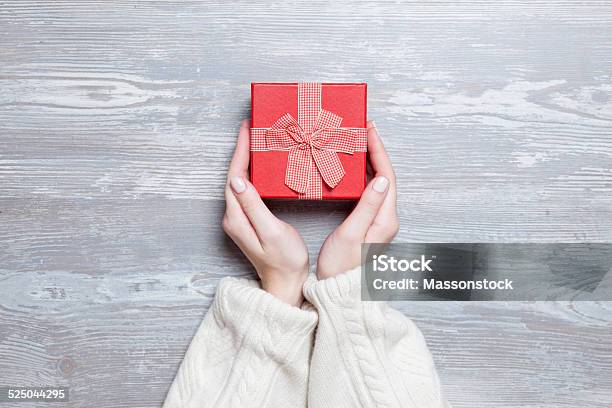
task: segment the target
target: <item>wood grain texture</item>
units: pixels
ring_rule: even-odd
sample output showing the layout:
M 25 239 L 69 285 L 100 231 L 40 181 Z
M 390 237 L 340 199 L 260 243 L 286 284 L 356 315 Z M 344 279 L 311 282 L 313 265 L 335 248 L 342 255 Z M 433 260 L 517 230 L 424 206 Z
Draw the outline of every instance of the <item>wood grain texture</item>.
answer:
M 397 241 L 552 242 L 612 242 L 612 4 L 608 1 L 506 1 L 478 0 L 447 2 L 361 1 L 100 1 L 0 1 L 0 384 L 70 386 L 72 407 L 159 407 L 188 344 L 210 302 L 218 280 L 224 276 L 253 276 L 246 262 L 218 227 L 223 210 L 222 187 L 239 120 L 248 116 L 250 81 L 365 81 L 369 83 L 369 113 L 375 119 L 398 172 L 401 231 Z M 608 302 L 460 303 L 415 302 L 396 305 L 421 326 L 431 347 L 450 401 L 457 407 L 608 407 L 612 398 L 612 304 Z M 303 232 L 313 258 L 326 235 L 351 208 L 343 203 L 298 204 L 290 208 L 273 203 L 274 210 Z

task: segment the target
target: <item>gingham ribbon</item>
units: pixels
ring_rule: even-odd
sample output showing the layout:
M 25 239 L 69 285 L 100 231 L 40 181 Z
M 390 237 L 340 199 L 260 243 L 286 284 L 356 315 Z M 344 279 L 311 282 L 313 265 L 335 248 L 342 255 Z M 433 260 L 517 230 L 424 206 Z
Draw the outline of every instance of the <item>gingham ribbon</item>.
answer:
M 285 183 L 288 187 L 297 192 L 300 199 L 322 199 L 323 181 L 331 188 L 336 187 L 343 177 L 345 172 L 337 153 L 353 154 L 355 152 L 365 152 L 367 148 L 367 128 L 341 128 L 342 117 L 321 108 L 321 83 L 299 83 L 298 88 L 298 120 L 294 118 L 288 113 L 279 118 L 270 128 L 250 128 L 250 151 L 288 151 Z

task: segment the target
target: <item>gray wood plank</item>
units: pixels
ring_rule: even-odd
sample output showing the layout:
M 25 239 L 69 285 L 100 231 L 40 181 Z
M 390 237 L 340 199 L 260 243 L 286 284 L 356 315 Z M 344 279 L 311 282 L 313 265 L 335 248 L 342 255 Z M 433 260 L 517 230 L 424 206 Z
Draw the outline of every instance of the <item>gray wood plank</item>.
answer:
M 454 2 L 338 1 L 332 2 L 194 1 L 15 1 L 0 4 L 0 383 L 16 385 L 68 385 L 72 391 L 70 407 L 147 407 L 159 405 L 222 276 L 254 276 L 247 263 L 218 227 L 223 210 L 222 187 L 239 120 L 249 115 L 249 81 L 368 81 L 370 114 L 376 121 L 398 171 L 401 230 L 397 241 L 551 242 L 612 241 L 612 6 L 608 1 L 466 1 Z M 458 407 L 606 407 L 612 399 L 611 302 L 459 303 L 418 302 L 396 305 L 422 327 L 434 354 L 449 399 Z M 298 204 L 290 208 L 274 202 L 272 209 L 303 232 L 313 259 L 323 239 L 351 208 L 347 203 Z

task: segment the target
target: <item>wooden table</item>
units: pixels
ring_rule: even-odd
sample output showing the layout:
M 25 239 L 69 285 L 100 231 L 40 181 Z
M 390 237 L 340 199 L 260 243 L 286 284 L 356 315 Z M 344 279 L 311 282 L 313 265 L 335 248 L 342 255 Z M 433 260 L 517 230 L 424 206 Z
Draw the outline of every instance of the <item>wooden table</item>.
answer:
M 0 1 L 0 385 L 64 385 L 71 388 L 69 407 L 159 407 L 190 340 L 207 309 L 220 277 L 254 275 L 237 249 L 218 227 L 224 208 L 222 186 L 240 120 L 248 116 L 250 81 L 368 81 L 370 116 L 376 120 L 399 175 L 399 209 L 403 226 L 396 241 L 509 242 L 612 242 L 612 4 L 608 1 L 460 1 L 450 2 L 354 1 L 270 2 L 262 1 Z M 398 305 L 421 326 L 434 354 L 448 397 L 455 407 L 610 407 L 612 396 L 612 303 L 423 302 Z M 345 203 L 274 205 L 275 211 L 302 231 L 314 258 L 323 239 L 351 208 Z

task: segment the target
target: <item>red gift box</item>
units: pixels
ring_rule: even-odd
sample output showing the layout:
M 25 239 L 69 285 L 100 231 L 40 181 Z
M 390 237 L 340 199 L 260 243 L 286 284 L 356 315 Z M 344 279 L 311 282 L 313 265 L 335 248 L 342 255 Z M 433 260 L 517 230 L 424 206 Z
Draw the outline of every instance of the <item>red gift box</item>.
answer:
M 359 199 L 366 185 L 367 111 L 367 83 L 326 84 L 312 83 L 251 83 L 252 116 L 251 129 L 251 160 L 250 171 L 251 181 L 263 198 L 304 199 Z

